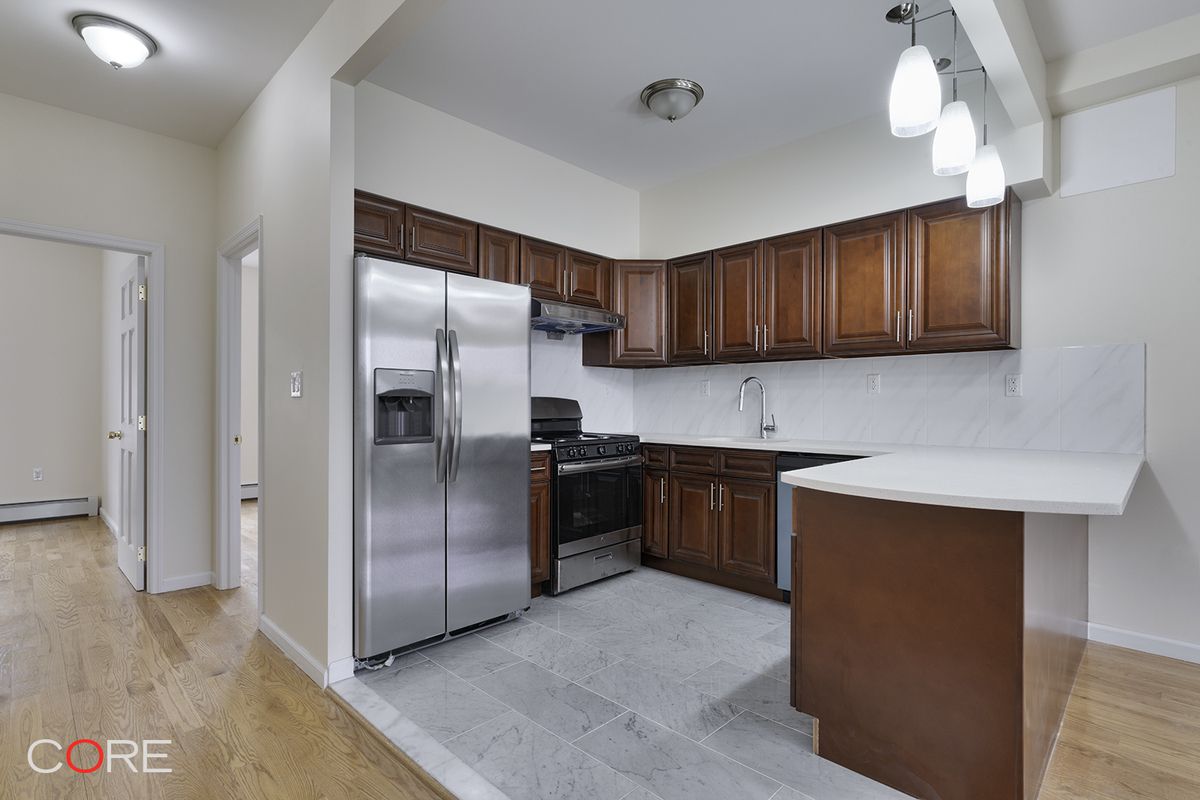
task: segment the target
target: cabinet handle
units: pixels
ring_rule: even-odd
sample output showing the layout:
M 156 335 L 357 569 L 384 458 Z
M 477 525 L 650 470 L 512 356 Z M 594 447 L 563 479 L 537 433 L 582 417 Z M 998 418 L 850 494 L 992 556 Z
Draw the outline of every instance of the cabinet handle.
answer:
M 415 225 L 410 228 L 410 244 L 409 249 L 410 253 L 415 250 Z
M 709 351 L 709 334 L 707 330 L 705 330 L 703 336 L 703 350 L 705 355 L 707 355 Z
M 660 504 L 665 504 L 666 497 L 665 488 L 665 478 L 660 478 Z
M 564 288 L 564 296 L 570 298 L 569 273 L 568 269 L 564 268 L 563 286 Z
M 759 330 L 760 326 L 757 324 L 755 325 L 754 342 L 754 350 L 757 352 L 759 348 Z
M 896 318 L 896 342 L 899 343 L 901 342 L 901 335 L 902 315 L 902 311 L 897 311 Z
M 715 484 L 710 483 L 710 510 L 714 510 L 716 506 L 716 497 L 715 499 L 716 489 Z
M 907 340 L 910 344 L 913 339 L 913 331 L 914 311 L 911 309 L 909 309 L 908 314 L 908 319 Z
M 723 483 L 720 487 L 719 492 L 718 511 L 723 511 L 724 505 L 724 498 L 726 486 Z
M 768 326 L 765 323 L 763 326 L 763 352 L 765 353 L 769 348 Z

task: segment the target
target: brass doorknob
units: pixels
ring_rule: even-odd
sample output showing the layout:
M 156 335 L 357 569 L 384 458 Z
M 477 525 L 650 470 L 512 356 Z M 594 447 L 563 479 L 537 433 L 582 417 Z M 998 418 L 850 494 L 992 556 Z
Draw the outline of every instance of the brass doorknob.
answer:
M 123 438 L 123 433 L 119 431 L 109 431 L 106 437 L 110 440 L 119 440 Z

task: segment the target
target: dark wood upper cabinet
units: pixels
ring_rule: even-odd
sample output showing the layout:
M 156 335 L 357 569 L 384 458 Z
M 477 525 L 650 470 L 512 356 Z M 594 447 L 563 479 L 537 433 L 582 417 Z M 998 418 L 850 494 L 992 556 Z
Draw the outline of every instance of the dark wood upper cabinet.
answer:
M 1012 327 L 1013 305 L 1020 298 L 1013 292 L 1015 268 L 1012 255 L 1020 250 L 1013 246 L 1014 229 L 1019 237 L 1020 201 L 1010 192 L 1005 202 L 988 208 L 971 209 L 962 198 L 911 209 L 908 213 L 909 318 L 906 333 L 909 349 L 920 351 L 993 348 L 1015 345 Z
M 565 298 L 569 303 L 607 309 L 611 305 L 608 261 L 602 257 L 573 250 L 566 250 L 566 285 Z
M 670 506 L 668 485 L 670 477 L 666 470 L 658 469 L 644 469 L 643 498 L 644 503 L 642 548 L 645 553 L 664 558 L 668 556 L 669 549 L 668 540 Z
M 718 513 L 716 509 L 717 478 L 713 476 L 689 475 L 672 471 L 670 475 L 669 497 L 670 513 L 668 541 L 669 557 L 674 560 L 684 561 L 716 568 L 718 564 Z
M 820 229 L 767 239 L 763 244 L 763 357 L 770 359 L 798 359 L 816 357 L 821 354 L 822 338 L 822 291 L 823 279 L 822 238 Z
M 626 324 L 624 329 L 605 334 L 590 334 L 583 337 L 584 364 L 591 366 L 663 366 L 667 364 L 666 343 L 667 289 L 666 263 L 662 261 L 612 261 L 608 267 L 612 288 L 612 311 L 625 316 Z
M 388 198 L 356 190 L 354 197 L 354 251 L 394 258 L 403 258 L 404 220 L 404 205 Z
M 712 268 L 714 288 L 714 359 L 718 361 L 741 361 L 757 359 L 762 346 L 760 313 L 762 294 L 761 241 L 716 250 L 712 255 Z
M 824 352 L 831 355 L 885 354 L 904 351 L 903 332 L 905 309 L 905 228 L 906 212 L 901 211 L 826 228 L 824 236 L 824 277 L 825 283 Z
M 772 482 L 723 479 L 719 488 L 719 568 L 724 571 L 766 581 L 774 581 L 776 576 L 776 539 L 775 522 L 776 484 Z
M 671 364 L 706 363 L 712 360 L 710 353 L 710 334 L 712 327 L 712 264 L 710 252 L 668 261 L 668 359 Z
M 520 284 L 520 238 L 518 234 L 481 225 L 479 229 L 479 277 L 512 284 Z
M 473 222 L 407 205 L 405 213 L 406 228 L 408 235 L 405 244 L 405 258 L 410 261 L 473 275 L 478 275 L 477 249 L 478 239 L 478 225 Z
M 521 248 L 520 267 L 521 283 L 529 285 L 533 296 L 538 298 L 550 300 L 564 300 L 566 295 L 566 249 L 559 245 L 521 236 Z

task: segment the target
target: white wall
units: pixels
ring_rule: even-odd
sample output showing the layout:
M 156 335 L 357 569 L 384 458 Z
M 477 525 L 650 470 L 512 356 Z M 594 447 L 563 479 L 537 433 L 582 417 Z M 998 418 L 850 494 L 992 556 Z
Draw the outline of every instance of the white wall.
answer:
M 100 365 L 101 435 L 119 428 L 121 415 L 121 382 L 120 293 L 123 276 L 139 257 L 126 253 L 104 250 L 100 254 L 102 266 L 102 278 L 100 306 L 101 320 L 99 341 L 101 350 Z M 102 455 L 101 472 L 103 489 L 101 513 L 114 531 L 121 518 L 121 497 L 119 477 L 121 460 L 119 443 L 105 441 Z
M 240 483 L 244 486 L 258 483 L 258 460 L 259 388 L 258 384 L 259 282 L 258 254 L 256 250 L 242 260 L 240 388 L 241 392 L 240 415 L 240 432 L 242 439 L 240 447 L 241 466 Z
M 162 479 L 167 523 L 161 537 L 163 577 L 175 589 L 194 582 L 208 583 L 212 565 L 212 490 L 214 330 L 214 272 L 215 154 L 213 150 L 12 96 L 0 95 L 0 187 L 0 216 L 165 244 L 165 311 L 165 420 L 151 420 L 150 436 L 162 436 L 164 454 Z
M 100 339 L 101 255 L 97 249 L 0 235 L 0 343 L 0 374 L 4 383 L 0 393 L 0 504 L 96 496 L 101 494 Z M 31 479 L 34 466 L 44 469 L 44 480 L 36 482 Z

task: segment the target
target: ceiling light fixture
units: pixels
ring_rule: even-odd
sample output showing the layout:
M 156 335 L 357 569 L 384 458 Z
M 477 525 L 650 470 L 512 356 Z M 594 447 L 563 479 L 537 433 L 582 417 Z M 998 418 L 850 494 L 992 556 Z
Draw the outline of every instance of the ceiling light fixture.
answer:
M 674 78 L 655 81 L 644 88 L 640 96 L 641 102 L 657 116 L 669 122 L 673 122 L 687 115 L 703 99 L 704 91 L 700 84 L 687 79 Z
M 91 51 L 103 61 L 118 70 L 136 67 L 157 52 L 157 43 L 144 31 L 119 19 L 97 14 L 81 14 L 72 18 L 72 25 Z
M 911 25 L 911 45 L 901 53 L 894 75 L 889 96 L 889 115 L 892 134 L 898 137 L 915 137 L 929 132 L 937 126 L 941 104 L 941 88 L 934 62 L 927 48 L 917 44 L 916 27 L 917 3 L 903 3 L 888 11 L 886 17 L 889 22 Z
M 982 108 L 983 128 L 983 143 L 975 157 L 968 173 L 966 183 L 967 205 L 972 208 L 981 208 L 996 205 L 1002 201 L 1006 190 L 1006 175 L 996 147 L 987 143 L 987 126 L 986 105 L 988 84 L 986 70 L 983 70 L 983 104 Z
M 952 81 L 952 101 L 942 110 L 933 143 L 932 162 L 934 175 L 951 176 L 968 172 L 976 153 L 975 127 L 967 104 L 958 99 L 957 13 L 952 12 L 954 31 L 954 69 Z

